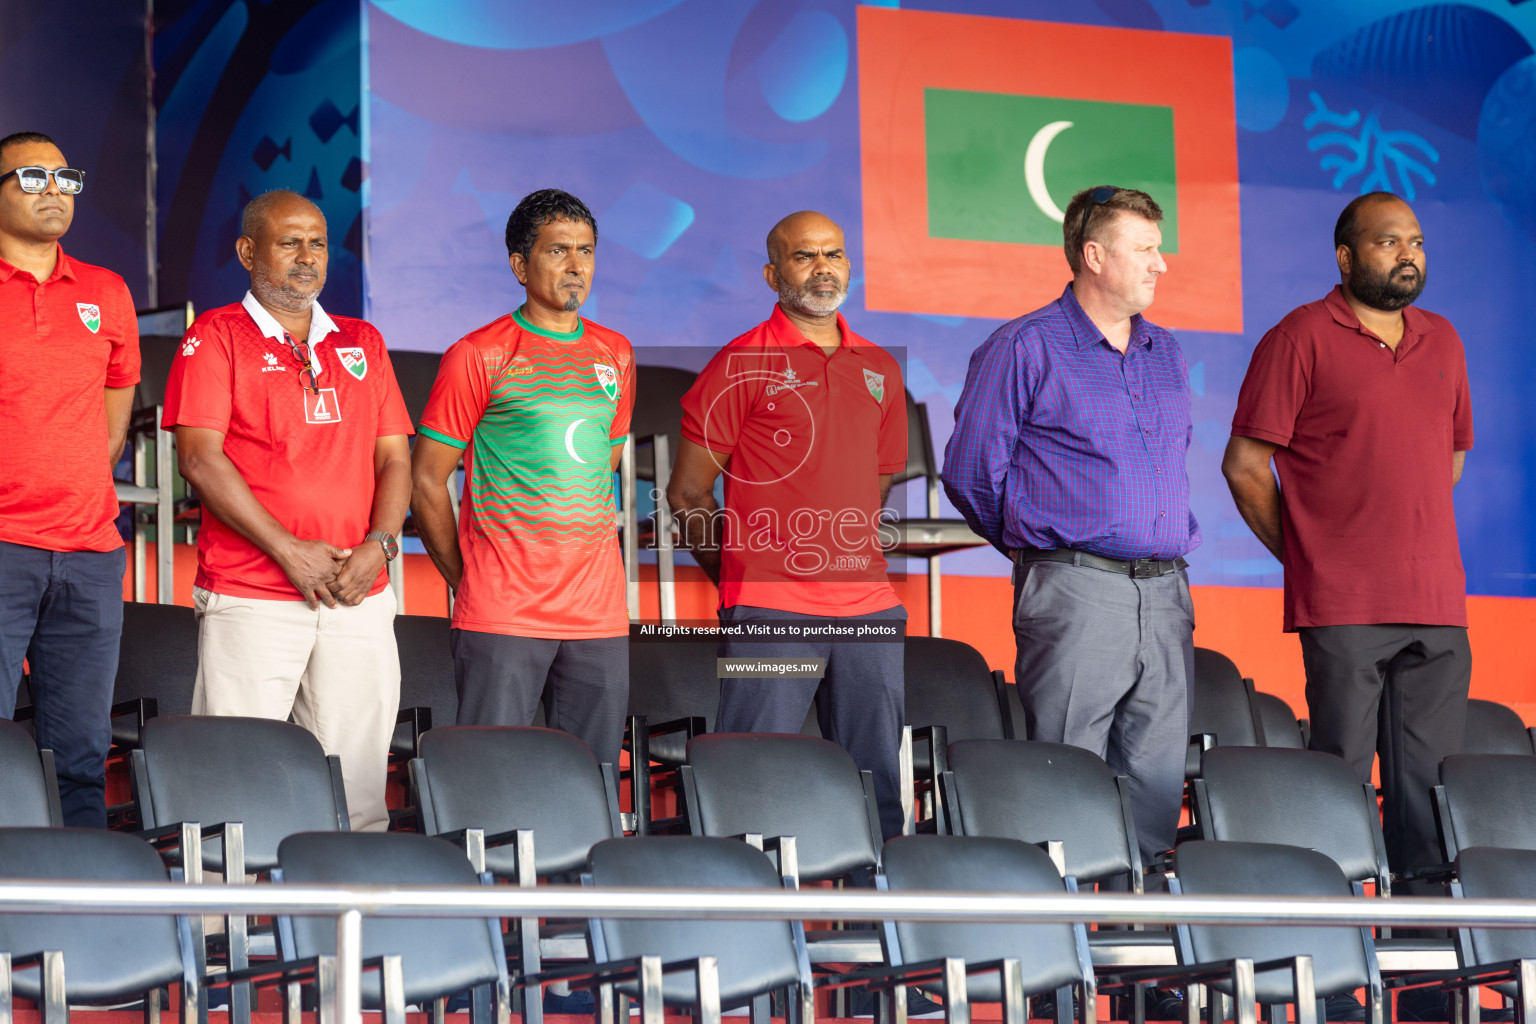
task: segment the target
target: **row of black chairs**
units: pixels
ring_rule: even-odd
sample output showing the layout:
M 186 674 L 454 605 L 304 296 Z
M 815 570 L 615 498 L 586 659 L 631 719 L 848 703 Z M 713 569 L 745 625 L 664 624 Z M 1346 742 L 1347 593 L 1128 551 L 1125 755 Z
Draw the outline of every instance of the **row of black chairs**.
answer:
M 571 737 L 542 729 L 452 729 L 430 731 L 412 768 L 426 831 L 449 834 L 480 855 L 479 866 L 522 884 L 578 869 L 597 843 L 621 834 L 613 772 Z M 346 815 L 338 768 L 306 732 L 280 722 L 165 717 L 147 721 L 133 771 L 141 815 L 152 839 L 174 842 L 179 819 L 242 822 L 241 865 L 229 864 L 230 829 L 204 841 L 201 858 L 211 870 L 271 871 L 283 836 L 308 829 L 345 830 Z M 701 736 L 691 743 L 682 777 L 688 821 L 696 834 L 795 836 L 799 878 L 811 882 L 882 867 L 870 787 L 840 747 L 805 737 Z M 1088 752 L 1050 744 L 975 740 L 953 743 L 942 782 L 946 830 L 1038 842 L 1055 840 L 1066 872 L 1089 882 L 1122 875 L 1138 888 L 1142 873 L 1123 783 Z M 1373 798 L 1337 759 L 1321 754 L 1281 749 L 1218 747 L 1205 752 L 1195 790 L 1207 839 L 1276 841 L 1322 849 L 1351 879 L 1372 881 L 1383 896 L 1390 890 Z M 1446 761 L 1440 803 L 1451 855 L 1470 845 L 1515 845 L 1536 819 L 1520 801 L 1536 788 L 1536 759 L 1528 755 L 1462 756 Z M 48 757 L 10 726 L 5 778 L 15 784 L 30 760 L 35 790 L 4 800 L 3 807 L 45 815 L 44 821 L 5 820 L 6 824 L 57 822 L 56 804 L 49 806 Z M 1168 957 L 1169 935 L 1105 931 L 1093 933 L 1095 960 L 1103 969 Z M 813 962 L 877 962 L 879 945 L 852 932 L 811 938 Z M 1405 967 L 1436 946 L 1412 939 L 1393 950 Z M 544 948 L 534 931 L 521 933 L 523 963 L 536 966 Z
M 692 1005 L 706 1022 L 725 1009 L 749 1005 L 754 1021 L 767 1021 L 770 993 L 782 988 L 787 1021 L 810 1022 L 814 988 L 865 984 L 881 994 L 883 1020 L 899 1019 L 903 986 L 917 984 L 944 1000 L 947 1021 L 967 1021 L 971 1002 L 1001 1002 L 1008 1022 L 1024 1021 L 1030 996 L 1052 995 L 1058 1024 L 1066 1024 L 1075 994 L 1081 1024 L 1092 1014 L 1095 991 L 1123 991 L 1151 981 L 1183 985 L 1191 1007 L 1205 983 L 1221 994 L 1209 1002 L 1212 1023 L 1230 998 L 1238 1021 L 1253 1021 L 1255 1001 L 1266 1006 L 1269 1021 L 1286 1019 L 1277 1009 L 1293 1002 L 1298 1024 L 1320 1020 L 1320 1000 L 1366 988 L 1369 1020 L 1384 1020 L 1384 988 L 1433 985 L 1465 991 L 1474 1002 L 1478 983 L 1511 989 L 1525 1014 L 1536 1009 L 1529 986 L 1536 963 L 1536 931 L 1469 929 L 1459 933 L 1463 970 L 1381 980 L 1370 929 L 1182 926 L 1174 931 L 1178 966 L 1095 974 L 1084 926 L 887 923 L 881 934 L 882 964 L 851 973 L 814 975 L 800 923 L 598 920 L 588 924 L 592 962 L 544 971 L 517 971 L 517 985 L 537 988 L 552 981 L 601 986 L 608 1020 L 616 991 L 649 1002 Z M 144 993 L 146 1020 L 158 1020 L 160 985 L 180 984 L 183 1020 L 207 1021 L 201 987 L 288 983 L 287 1007 L 299 1008 L 298 984 L 334 980 L 334 928 L 321 919 L 279 919 L 282 961 L 219 975 L 201 972 L 187 919 L 6 915 L 0 918 L 0 949 L 29 951 L 0 961 L 14 992 L 42 1004 L 48 1024 L 67 1018 L 67 1004 Z M 364 991 L 365 1004 L 385 1009 L 385 1021 L 399 1024 L 407 1002 L 430 1003 L 441 1021 L 447 995 L 469 991 L 475 1024 L 507 1019 L 512 984 L 499 921 L 399 921 L 370 917 L 362 929 L 364 962 L 377 969 Z M 1010 839 L 908 835 L 885 844 L 877 886 L 884 891 L 974 891 L 1058 894 L 1077 889 L 1045 849 Z M 452 844 L 406 833 L 300 833 L 282 840 L 274 881 L 303 884 L 476 885 L 488 882 Z M 587 885 L 747 888 L 794 887 L 797 881 L 750 844 L 717 837 L 639 837 L 601 842 L 590 851 L 582 881 Z M 1194 841 L 1175 850 L 1170 890 L 1204 896 L 1341 896 L 1360 893 L 1328 856 L 1292 845 Z M 168 873 L 149 847 L 119 832 L 0 828 L 0 863 L 10 878 L 165 881 Z M 1477 898 L 1530 897 L 1536 852 L 1471 848 L 1458 857 L 1458 892 Z

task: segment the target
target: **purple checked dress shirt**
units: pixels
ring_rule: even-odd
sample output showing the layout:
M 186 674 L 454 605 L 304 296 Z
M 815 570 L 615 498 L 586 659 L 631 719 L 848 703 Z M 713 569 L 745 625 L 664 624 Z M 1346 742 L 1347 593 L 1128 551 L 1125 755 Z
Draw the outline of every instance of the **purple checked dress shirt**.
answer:
M 1005 553 L 1018 548 L 1070 548 L 1114 559 L 1174 559 L 1194 549 L 1201 539 L 1191 510 L 1185 458 L 1192 432 L 1187 366 L 1172 334 L 1136 314 L 1126 354 L 1117 352 L 1081 308 L 1069 284 L 1059 300 L 1000 327 L 973 354 L 945 455 L 943 477 L 947 494 L 974 530 Z

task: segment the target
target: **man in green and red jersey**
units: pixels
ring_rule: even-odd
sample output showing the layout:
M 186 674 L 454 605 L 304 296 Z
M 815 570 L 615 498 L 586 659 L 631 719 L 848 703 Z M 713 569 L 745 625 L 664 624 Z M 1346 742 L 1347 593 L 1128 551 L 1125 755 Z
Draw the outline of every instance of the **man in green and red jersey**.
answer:
M 585 740 L 600 761 L 617 763 L 628 693 L 628 621 L 623 570 L 615 533 L 612 477 L 628 430 L 635 397 L 632 348 L 626 338 L 577 315 L 591 287 L 597 232 L 594 217 L 579 198 L 547 188 L 524 197 L 507 221 L 506 241 L 511 269 L 527 293 L 522 307 L 467 335 L 446 351 L 427 406 L 413 457 L 413 510 L 422 541 L 455 595 L 452 638 L 460 724 L 528 725 L 542 695 L 548 724 Z M 468 482 L 457 527 L 451 512 L 447 484 L 462 456 Z
M 722 678 L 717 732 L 797 733 L 817 691 L 822 730 L 873 775 L 883 832 L 888 839 L 903 828 L 898 753 L 904 718 L 904 641 L 906 613 L 889 581 L 878 535 L 882 509 L 894 475 L 907 461 L 907 418 L 900 367 L 889 353 L 855 334 L 838 311 L 849 290 L 850 264 L 841 227 L 820 213 L 805 210 L 780 220 L 768 237 L 764 280 L 780 297 L 770 319 L 723 347 L 683 399 L 682 440 L 667 496 L 696 560 L 719 586 L 721 624 L 728 629 L 724 657 L 823 662 L 824 676 Z M 725 472 L 724 513 L 713 499 L 714 482 Z M 875 642 L 839 642 L 849 637 Z
M 352 830 L 384 830 L 388 824 L 385 794 L 388 749 L 398 711 L 400 668 L 393 626 L 396 602 L 385 571 L 408 507 L 410 421 L 381 335 L 366 321 L 327 314 L 317 302 L 328 262 L 326 220 L 312 201 L 283 189 L 255 197 L 244 210 L 235 252 L 251 278 L 244 301 L 206 312 L 195 321 L 172 360 L 163 422 L 176 433 L 180 472 L 196 489 L 204 507 L 193 601 L 199 625 L 199 663 L 193 698 L 193 713 L 287 719 L 290 715 L 341 760 Z
M 24 660 L 28 660 L 37 741 L 55 754 L 64 824 L 105 828 L 105 759 L 110 743 L 110 712 L 122 625 L 124 545 L 113 523 L 118 513 L 111 472 L 123 449 L 140 365 L 137 323 L 130 293 L 119 275 L 66 256 L 58 242 L 73 222 L 74 196 L 83 189 L 84 173 L 66 166 L 62 153 L 48 136 L 25 131 L 0 139 L 0 416 L 8 434 L 4 471 L 0 475 L 0 717 L 12 717 Z

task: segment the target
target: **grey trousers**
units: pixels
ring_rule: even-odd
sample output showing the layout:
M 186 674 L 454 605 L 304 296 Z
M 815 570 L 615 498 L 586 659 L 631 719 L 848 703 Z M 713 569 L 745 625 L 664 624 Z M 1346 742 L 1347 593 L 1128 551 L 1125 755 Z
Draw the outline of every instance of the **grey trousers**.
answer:
M 459 701 L 457 725 L 530 725 L 540 700 L 544 701 L 547 726 L 573 734 L 585 742 L 600 762 L 618 765 L 628 702 L 629 637 L 566 640 L 522 637 L 453 628 L 450 636 Z
M 1395 874 L 1426 867 L 1443 861 L 1431 794 L 1442 758 L 1462 751 L 1471 669 L 1471 652 L 1465 627 L 1394 624 L 1373 624 L 1299 628 L 1306 675 L 1306 695 L 1311 723 L 1311 748 L 1344 757 L 1364 783 L 1371 780 L 1373 759 L 1379 751 L 1384 835 L 1389 863 Z
M 1014 625 L 1017 644 L 1016 678 L 1030 740 L 1062 742 L 1086 748 L 1101 756 L 1116 773 L 1126 775 L 1144 864 L 1173 846 L 1180 814 L 1189 724 L 1189 697 L 1193 675 L 1193 608 L 1185 572 L 1144 580 L 1065 563 L 1032 562 L 1016 567 Z

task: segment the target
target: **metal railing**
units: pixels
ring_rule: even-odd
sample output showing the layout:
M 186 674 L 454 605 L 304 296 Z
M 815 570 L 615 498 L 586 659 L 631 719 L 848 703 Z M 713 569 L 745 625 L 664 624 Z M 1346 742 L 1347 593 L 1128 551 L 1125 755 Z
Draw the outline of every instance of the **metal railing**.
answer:
M 927 892 L 883 893 L 871 890 L 608 889 L 553 885 L 536 889 L 424 886 L 204 885 L 34 881 L 0 881 L 0 913 L 127 914 L 241 914 L 323 916 L 337 919 L 337 973 L 335 1019 L 339 1024 L 361 1024 L 361 921 L 363 916 L 418 918 L 555 917 L 589 918 L 882 921 L 887 920 L 1004 923 L 1112 922 L 1126 924 L 1218 924 L 1536 928 L 1536 900 L 1490 900 L 1431 898 L 1218 897 L 1159 894 L 1012 895 L 994 892 Z

